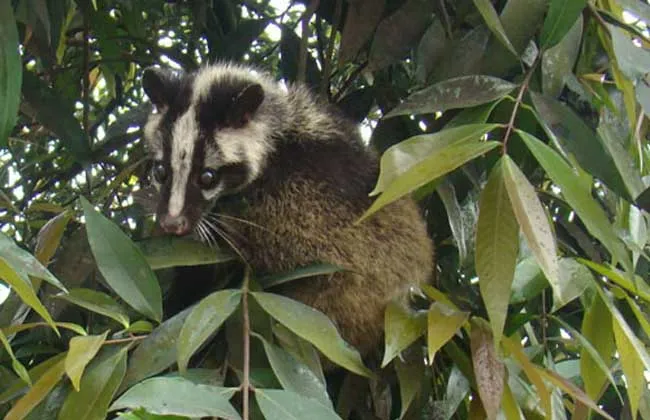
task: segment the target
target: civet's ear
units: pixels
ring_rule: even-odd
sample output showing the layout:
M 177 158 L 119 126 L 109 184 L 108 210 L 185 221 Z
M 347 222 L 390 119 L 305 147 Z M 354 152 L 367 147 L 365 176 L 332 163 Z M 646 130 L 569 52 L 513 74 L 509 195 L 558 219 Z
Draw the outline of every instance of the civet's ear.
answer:
M 263 101 L 264 99 L 264 90 L 260 84 L 251 84 L 245 88 L 234 98 L 232 106 L 229 112 L 229 123 L 235 127 L 240 127 L 248 123 Z
M 168 105 L 173 97 L 179 82 L 178 77 L 170 70 L 157 67 L 149 67 L 144 70 L 142 81 L 142 85 L 146 94 L 154 105 L 159 108 Z

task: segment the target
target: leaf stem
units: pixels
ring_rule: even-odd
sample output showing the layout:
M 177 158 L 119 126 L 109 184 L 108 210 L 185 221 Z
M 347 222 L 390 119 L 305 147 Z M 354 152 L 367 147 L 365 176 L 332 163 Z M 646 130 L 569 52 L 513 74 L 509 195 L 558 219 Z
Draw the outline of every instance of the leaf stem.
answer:
M 251 389 L 250 380 L 250 323 L 248 309 L 249 280 L 250 274 L 250 267 L 246 266 L 244 277 L 244 282 L 242 288 L 242 302 L 243 324 L 243 375 L 241 387 L 242 391 L 242 416 L 243 420 L 249 420 L 249 393 Z
M 527 72 L 522 83 L 517 96 L 515 102 L 510 119 L 507 126 L 506 132 L 503 139 L 502 152 L 503 155 L 507 154 L 507 143 L 514 128 L 515 121 L 517 113 L 521 104 L 523 100 L 523 96 L 528 88 L 533 74 L 541 57 L 542 52 L 540 51 L 538 56 Z

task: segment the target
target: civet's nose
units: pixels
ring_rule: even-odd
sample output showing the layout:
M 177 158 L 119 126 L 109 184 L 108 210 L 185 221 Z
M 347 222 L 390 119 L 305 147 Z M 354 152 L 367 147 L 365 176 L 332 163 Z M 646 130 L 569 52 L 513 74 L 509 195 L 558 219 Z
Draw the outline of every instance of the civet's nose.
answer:
M 171 216 L 168 214 L 162 217 L 160 221 L 160 225 L 165 232 L 170 233 L 181 236 L 189 233 L 190 228 L 188 218 L 182 215 L 176 216 Z

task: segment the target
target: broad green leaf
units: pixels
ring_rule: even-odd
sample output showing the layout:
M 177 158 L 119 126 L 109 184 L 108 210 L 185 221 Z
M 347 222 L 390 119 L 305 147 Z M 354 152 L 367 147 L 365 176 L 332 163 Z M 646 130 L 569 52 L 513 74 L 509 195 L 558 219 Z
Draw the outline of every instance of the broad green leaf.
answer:
M 181 377 L 156 377 L 144 381 L 135 385 L 119 397 L 111 406 L 109 411 L 128 408 L 134 409 L 143 408 L 149 413 L 164 415 L 175 415 L 191 417 L 218 417 L 226 419 L 241 419 L 228 400 L 234 394 L 234 389 L 208 385 L 198 384 Z
M 596 263 L 592 261 L 580 258 L 577 258 L 576 260 L 597 273 L 606 277 L 614 283 L 633 294 L 638 296 L 650 303 L 650 286 L 639 276 L 634 276 L 633 280 L 631 280 L 623 273 L 611 266 Z
M 173 416 L 157 415 L 151 414 L 142 409 L 138 409 L 133 411 L 119 413 L 117 419 L 124 420 L 187 420 L 187 417 L 183 416 Z
M 502 43 L 504 47 L 514 55 L 514 57 L 519 57 L 519 55 L 511 43 L 507 36 L 497 13 L 492 3 L 488 0 L 474 0 L 475 5 L 481 14 L 486 24 L 490 29 L 495 37 Z
M 17 359 L 9 341 L 6 336 L 4 332 L 0 329 L 0 340 L 5 350 L 12 362 L 12 368 L 17 375 L 27 384 L 31 385 L 31 379 L 27 370 L 21 362 Z
M 556 147 L 560 148 L 565 153 L 571 154 L 580 165 L 591 174 L 602 181 L 611 189 L 623 197 L 630 197 L 625 184 L 612 158 L 606 151 L 603 145 L 603 140 L 569 107 L 551 98 L 531 92 L 531 97 L 543 128 Z
M 497 147 L 501 143 L 494 141 L 476 141 L 471 143 L 453 144 L 440 150 L 436 153 L 429 155 L 423 160 L 419 162 L 400 175 L 384 189 L 383 193 L 378 197 L 367 211 L 360 218 L 359 222 L 367 218 L 385 206 L 461 166 L 467 162 Z
M 642 82 L 650 68 L 650 52 L 646 49 L 638 47 L 634 41 L 634 37 L 626 31 L 614 25 L 607 25 L 611 35 L 613 50 L 618 65 L 621 71 L 634 83 Z
M 598 352 L 598 357 L 590 354 L 584 346 L 580 356 L 581 372 L 587 395 L 593 399 L 597 398 L 600 394 L 601 389 L 607 379 L 607 375 L 601 369 L 597 369 L 598 364 L 598 358 L 602 359 L 608 372 L 616 349 L 614 339 L 612 317 L 600 296 L 596 294 L 590 307 L 586 310 L 582 323 L 582 332 L 585 338 L 594 348 Z
M 534 257 L 527 257 L 519 262 L 515 269 L 514 279 L 512 285 L 512 291 L 510 297 L 510 304 L 514 304 L 523 303 L 537 296 L 549 285 L 544 276 L 539 266 Z
M 417 83 L 426 86 L 430 73 L 435 69 L 443 55 L 447 52 L 446 48 L 451 41 L 447 36 L 441 17 L 435 16 L 432 22 L 424 33 L 415 51 L 415 60 L 416 68 L 415 75 Z M 376 10 L 379 8 L 374 5 L 376 1 L 370 0 L 365 2 L 374 6 L 370 6 Z
M 151 268 L 155 270 L 171 267 L 180 266 L 187 266 L 211 264 L 216 264 L 232 260 L 235 257 L 224 249 L 218 249 L 207 246 L 198 241 L 172 236 L 159 236 L 137 242 L 137 244 Z
M 541 34 L 540 45 L 542 49 L 547 49 L 554 46 L 561 41 L 574 24 L 580 15 L 586 4 L 586 0 L 551 0 L 548 13 L 543 26 Z
M 23 397 L 17 401 L 10 411 L 6 415 L 4 420 L 19 420 L 25 418 L 33 408 L 35 408 L 60 381 L 65 371 L 64 364 L 64 359 L 60 359 L 48 368 L 33 385 Z
M 296 335 L 281 324 L 274 324 L 272 327 L 273 333 L 281 347 L 288 352 L 303 364 L 309 367 L 322 383 L 326 383 L 321 361 L 321 357 L 316 349 L 312 344 Z
M 26 384 L 22 378 L 17 378 L 11 383 L 7 387 L 0 395 L 0 405 L 5 404 L 28 391 L 30 385 Z M 61 353 L 44 361 L 32 368 L 28 372 L 31 382 L 37 381 L 55 365 L 64 360 L 66 353 Z
M 429 309 L 427 317 L 427 349 L 429 361 L 432 364 L 436 352 L 453 337 L 460 328 L 468 319 L 468 314 L 465 312 L 460 312 L 441 302 L 434 302 Z
M 625 388 L 628 396 L 632 418 L 636 419 L 639 405 L 646 383 L 644 375 L 644 366 L 639 356 L 634 349 L 632 344 L 624 332 L 619 323 L 613 320 L 612 325 L 617 349 L 625 378 Z
M 556 386 L 566 393 L 572 396 L 575 400 L 584 404 L 605 418 L 611 420 L 615 420 L 593 401 L 580 389 L 571 382 L 552 371 L 538 367 L 534 367 L 544 379 Z
M 492 113 L 501 100 L 496 100 L 485 104 L 469 108 L 464 108 L 445 125 L 445 129 L 449 129 L 459 127 L 466 125 L 479 124 L 485 124 Z
M 628 254 L 623 244 L 618 237 L 602 207 L 594 200 L 591 194 L 591 182 L 585 182 L 585 178 L 576 173 L 556 152 L 536 138 L 528 133 L 517 130 L 518 135 L 522 138 L 528 148 L 553 181 L 561 190 L 562 194 L 585 225 L 588 231 L 603 243 L 616 258 L 628 266 L 632 266 Z
M 72 213 L 66 211 L 49 220 L 39 231 L 37 237 L 37 241 L 34 254 L 35 258 L 45 266 L 49 263 L 60 243 L 67 225 L 72 216 Z
M 267 419 L 300 420 L 308 419 L 311 420 L 340 420 L 340 418 L 333 410 L 313 399 L 307 398 L 299 394 L 289 391 L 283 390 L 261 389 L 257 388 L 255 391 L 255 397 L 262 413 Z
M 563 306 L 582 295 L 589 286 L 593 285 L 593 275 L 585 266 L 570 258 L 561 258 L 559 261 L 560 272 L 559 281 L 553 288 L 554 295 L 552 312 L 556 311 Z
M 59 413 L 58 420 L 104 420 L 107 416 L 108 407 L 125 375 L 127 360 L 127 353 L 129 346 L 121 346 L 103 350 L 86 369 L 80 383 L 79 392 L 72 391 L 66 399 Z
M 341 338 L 333 323 L 322 313 L 309 306 L 282 296 L 266 293 L 256 292 L 251 294 L 262 308 L 280 323 L 302 338 L 310 342 L 328 358 L 333 362 L 351 371 L 364 376 L 372 376 L 372 372 L 364 366 L 359 353 Z
M 573 75 L 573 70 L 580 48 L 583 31 L 583 19 L 580 15 L 565 37 L 555 46 L 543 52 L 541 65 L 542 71 L 542 89 L 545 94 L 551 97 L 558 97 L 561 93 L 566 83 L 565 79 Z
M 267 276 L 257 279 L 258 283 L 265 289 L 267 289 L 282 284 L 297 280 L 320 275 L 330 275 L 339 272 L 345 271 L 346 269 L 332 264 L 324 263 L 317 263 L 308 266 L 299 268 L 290 272 L 281 274 Z
M 80 390 L 80 385 L 81 377 L 86 367 L 100 350 L 108 334 L 108 330 L 102 335 L 95 335 L 74 337 L 70 340 L 69 349 L 64 363 L 66 373 L 70 379 L 76 392 Z
M 519 247 L 519 229 L 505 183 L 503 163 L 499 161 L 492 169 L 488 181 L 481 194 L 479 206 L 479 214 L 476 237 L 475 265 L 479 280 L 480 293 L 486 308 L 492 329 L 495 343 L 499 343 L 501 338 L 506 319 L 509 300 L 503 297 L 511 295 L 512 286 Z
M 70 289 L 68 293 L 56 295 L 55 297 L 62 299 L 93 312 L 106 316 L 118 322 L 126 328 L 128 328 L 130 323 L 128 315 L 125 309 L 116 301 L 108 295 L 102 292 L 90 289 L 80 288 Z
M 160 287 L 153 272 L 146 261 L 139 248 L 113 223 L 95 210 L 86 199 L 82 197 L 81 201 L 85 216 L 89 243 L 99 269 L 109 286 L 128 304 L 142 314 L 156 321 L 160 321 L 162 317 L 162 299 Z
M 28 277 L 21 275 L 8 264 L 0 258 L 0 279 L 6 282 L 11 288 L 21 299 L 24 303 L 36 311 L 50 326 L 56 330 L 56 325 L 47 310 L 40 301 L 37 296 Z M 0 238 L 2 238 L 3 234 L 0 234 Z
M 7 264 L 22 278 L 27 278 L 28 275 L 42 279 L 61 290 L 66 291 L 62 283 L 38 260 L 28 252 L 17 246 L 12 239 L 9 238 L 0 232 L 0 262 L 4 261 Z
M 400 404 L 401 406 L 400 419 L 404 417 L 411 404 L 415 399 L 422 388 L 425 377 L 425 368 L 421 360 L 415 361 L 411 360 L 407 362 L 404 362 L 397 358 L 394 363 L 395 370 L 398 378 L 400 390 Z
M 381 366 L 384 367 L 403 350 L 405 349 L 425 333 L 427 326 L 426 324 L 427 320 L 425 313 L 416 313 L 398 303 L 392 302 L 387 306 L 385 313 L 385 323 L 384 327 L 385 335 L 385 347 L 384 354 Z
M 281 385 L 285 389 L 315 400 L 328 407 L 332 406 L 325 384 L 318 377 L 309 367 L 299 361 L 285 350 L 270 343 L 260 337 L 264 346 L 267 357 L 276 376 Z
M 503 347 L 513 358 L 522 369 L 528 378 L 530 382 L 536 389 L 536 395 L 539 396 L 542 408 L 545 414 L 549 415 L 552 413 L 551 406 L 551 395 L 535 365 L 530 360 L 526 354 L 520 342 L 513 338 L 503 337 L 501 343 Z
M 420 286 L 422 290 L 429 299 L 437 302 L 441 302 L 453 309 L 457 311 L 461 310 L 451 301 L 447 295 L 434 287 L 428 284 L 424 284 Z
M 390 118 L 400 115 L 427 114 L 446 111 L 452 109 L 473 107 L 499 99 L 513 91 L 517 85 L 495 77 L 483 75 L 474 75 L 457 77 L 443 81 L 413 93 L 383 117 Z
M 492 420 L 496 419 L 500 407 L 503 394 L 503 389 L 505 377 L 505 366 L 499 359 L 492 334 L 490 325 L 485 321 L 479 318 L 472 318 L 471 323 L 470 343 L 471 345 L 472 359 L 474 370 L 474 374 L 480 398 L 488 419 Z
M 383 191 L 393 182 L 410 169 L 431 157 L 437 156 L 442 150 L 451 146 L 477 143 L 482 136 L 496 128 L 497 124 L 469 124 L 441 131 L 437 133 L 414 136 L 391 147 L 383 153 L 380 163 L 380 173 L 375 188 L 369 195 L 375 195 Z
M 528 181 L 525 176 L 508 155 L 503 157 L 503 176 L 515 216 L 530 248 L 550 284 L 555 286 L 559 280 L 559 269 L 555 239 L 549 221 L 532 185 Z
M 18 32 L 13 12 L 12 2 L 8 0 L 2 0 L 0 3 L 0 99 L 0 143 L 0 149 L 7 147 L 7 139 L 11 132 L 16 122 L 21 96 L 22 70 L 23 68 L 19 51 L 19 43 Z
M 177 350 L 177 360 L 180 372 L 184 372 L 191 357 L 206 341 L 210 337 L 216 332 L 223 323 L 235 310 L 239 305 L 241 298 L 241 292 L 237 290 L 223 290 L 214 293 L 201 300 L 191 311 L 189 315 L 186 319 L 181 330 L 176 344 Z
M 128 387 L 144 379 L 154 375 L 166 369 L 177 361 L 177 340 L 184 323 L 192 308 L 188 308 L 162 323 L 149 335 L 141 341 L 131 355 L 129 361 L 128 368 L 120 392 L 124 390 Z

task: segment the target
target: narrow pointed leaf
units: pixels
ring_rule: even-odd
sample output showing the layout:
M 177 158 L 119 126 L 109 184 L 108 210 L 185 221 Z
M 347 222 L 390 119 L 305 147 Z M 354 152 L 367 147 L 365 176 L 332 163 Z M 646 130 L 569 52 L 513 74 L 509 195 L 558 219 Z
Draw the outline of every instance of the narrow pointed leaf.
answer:
M 100 350 L 108 334 L 108 330 L 102 335 L 96 335 L 73 337 L 70 341 L 69 350 L 66 356 L 65 363 L 65 370 L 72 383 L 75 390 L 79 392 L 81 377 L 85 368 Z
M 492 420 L 496 419 L 500 408 L 503 394 L 503 389 L 505 378 L 505 366 L 498 358 L 495 345 L 490 327 L 485 321 L 479 318 L 474 318 L 472 321 L 471 336 L 470 340 L 474 373 L 479 394 L 488 419 Z
M 426 114 L 446 111 L 451 109 L 466 108 L 483 104 L 503 97 L 515 89 L 517 85 L 492 76 L 480 75 L 458 77 L 446 80 L 413 93 L 388 113 L 384 118 L 390 118 L 401 115 Z
M 223 323 L 235 310 L 239 305 L 241 294 L 238 290 L 223 290 L 214 293 L 201 300 L 191 311 L 185 321 L 178 337 L 177 345 L 177 360 L 180 372 L 185 372 L 190 358 L 206 341 L 211 336 L 216 332 Z
M 322 263 L 318 263 L 299 268 L 288 273 L 266 276 L 257 280 L 260 285 L 265 289 L 267 289 L 282 284 L 297 280 L 320 275 L 327 275 L 345 271 L 344 268 L 332 264 Z
M 509 301 L 503 296 L 510 296 L 514 277 L 517 256 L 519 249 L 519 229 L 505 183 L 503 171 L 503 163 L 499 162 L 493 167 L 486 185 L 481 194 L 477 230 L 475 259 L 476 269 L 479 279 L 480 292 L 488 314 L 495 342 L 499 344 L 505 323 Z
M 81 201 L 86 220 L 88 239 L 100 271 L 109 285 L 125 302 L 144 315 L 159 322 L 162 317 L 162 297 L 160 287 L 153 272 L 146 261 L 139 248 L 114 224 L 95 210 L 86 199 L 82 197 Z
M 502 43 L 504 47 L 514 55 L 514 57 L 519 57 L 519 55 L 509 40 L 497 13 L 492 4 L 489 0 L 474 0 L 475 5 L 481 14 L 488 27 L 496 38 Z
M 434 302 L 429 309 L 427 319 L 427 350 L 430 363 L 432 363 L 436 352 L 453 337 L 460 328 L 468 319 L 468 313 L 458 311 L 441 302 Z
M 340 420 L 340 418 L 332 409 L 320 404 L 317 400 L 308 398 L 290 391 L 266 389 L 256 389 L 255 396 L 257 402 L 263 415 L 268 419 L 299 420 L 309 419 L 312 420 Z
M 586 0 L 551 0 L 548 12 L 542 29 L 540 43 L 541 48 L 547 49 L 555 45 L 563 39 L 580 15 L 586 4 Z
M 533 187 L 518 167 L 509 157 L 505 156 L 503 160 L 503 173 L 508 195 L 513 206 L 513 211 L 530 248 L 551 285 L 557 284 L 559 277 L 559 269 L 555 239 L 549 221 Z
M 16 245 L 13 240 L 9 238 L 0 232 L 0 262 L 4 261 L 23 278 L 30 276 L 36 277 L 42 279 L 61 290 L 66 291 L 62 283 L 37 259 L 33 255 Z
M 573 70 L 580 48 L 583 32 L 583 19 L 580 15 L 575 23 L 564 38 L 555 46 L 543 52 L 543 56 L 541 64 L 542 70 L 542 89 L 545 94 L 551 97 L 558 97 L 561 93 L 565 85 L 568 78 L 573 77 Z
M 34 254 L 35 258 L 45 266 L 49 263 L 60 243 L 66 227 L 72 216 L 72 213 L 66 211 L 49 220 L 39 231 L 37 238 L 37 242 Z
M 26 393 L 29 389 L 29 385 L 21 378 L 16 378 L 13 382 L 9 383 L 4 391 L 0 396 L 0 405 L 5 404 L 19 396 Z M 38 380 L 55 365 L 64 360 L 65 356 L 64 352 L 42 362 L 29 370 L 28 374 L 31 380 L 30 383 Z
M 251 294 L 264 310 L 280 323 L 302 338 L 310 342 L 328 358 L 333 362 L 351 371 L 364 376 L 372 376 L 371 371 L 365 367 L 358 352 L 342 339 L 333 323 L 322 313 L 304 304 L 282 296 L 266 293 L 255 292 Z
M 400 419 L 404 417 L 408 409 L 422 389 L 425 378 L 425 368 L 421 360 L 404 362 L 399 359 L 395 359 L 394 366 L 398 378 L 400 390 L 400 400 L 401 406 Z
M 66 420 L 70 419 L 81 420 L 104 420 L 107 416 L 108 407 L 125 375 L 128 346 L 123 346 L 103 349 L 102 353 L 87 367 L 82 378 L 78 392 L 72 391 L 66 399 L 59 413 L 58 420 Z
M 209 247 L 197 241 L 184 238 L 169 236 L 159 236 L 137 242 L 137 244 L 151 268 L 155 270 L 171 267 L 180 266 L 187 266 L 211 264 L 216 264 L 232 260 L 235 257 L 229 252 L 224 249 Z
M 497 147 L 501 143 L 494 141 L 478 142 L 448 146 L 418 163 L 407 170 L 386 187 L 384 191 L 361 217 L 360 221 L 364 220 L 385 206 L 389 204 L 461 166 L 467 162 Z
M 93 312 L 106 316 L 118 322 L 126 328 L 128 328 L 130 323 L 128 315 L 125 309 L 116 301 L 108 295 L 102 292 L 90 289 L 80 288 L 70 289 L 68 293 L 56 295 L 55 297 L 62 299 Z
M 4 331 L 0 329 L 0 340 L 5 350 L 12 362 L 12 368 L 18 377 L 22 379 L 27 384 L 31 385 L 31 379 L 27 370 L 21 362 L 17 359 L 9 341 L 6 336 Z
M 15 124 L 17 117 L 21 97 L 20 92 L 22 80 L 22 65 L 19 50 L 19 41 L 18 32 L 12 6 L 12 1 L 0 1 L 0 98 L 3 98 L 0 102 L 0 149 L 6 147 L 7 143 L 7 139 Z
M 381 366 L 384 367 L 403 350 L 424 334 L 426 330 L 426 324 L 427 320 L 423 313 L 414 313 L 400 304 L 391 302 L 386 309 L 385 314 L 385 348 L 383 360 Z
M 636 419 L 639 405 L 646 383 L 644 375 L 644 366 L 639 356 L 634 349 L 630 341 L 619 324 L 620 323 L 613 321 L 613 327 L 614 335 L 619 356 L 625 378 L 625 387 L 630 405 L 630 410 L 632 414 L 632 418 Z
M 143 408 L 149 413 L 161 415 L 174 415 L 192 417 L 215 417 L 238 420 L 240 417 L 228 400 L 232 395 L 233 389 L 195 383 L 182 377 L 156 377 L 144 381 L 134 386 L 128 390 L 115 401 L 110 408 L 111 411 L 128 408 L 134 409 Z

